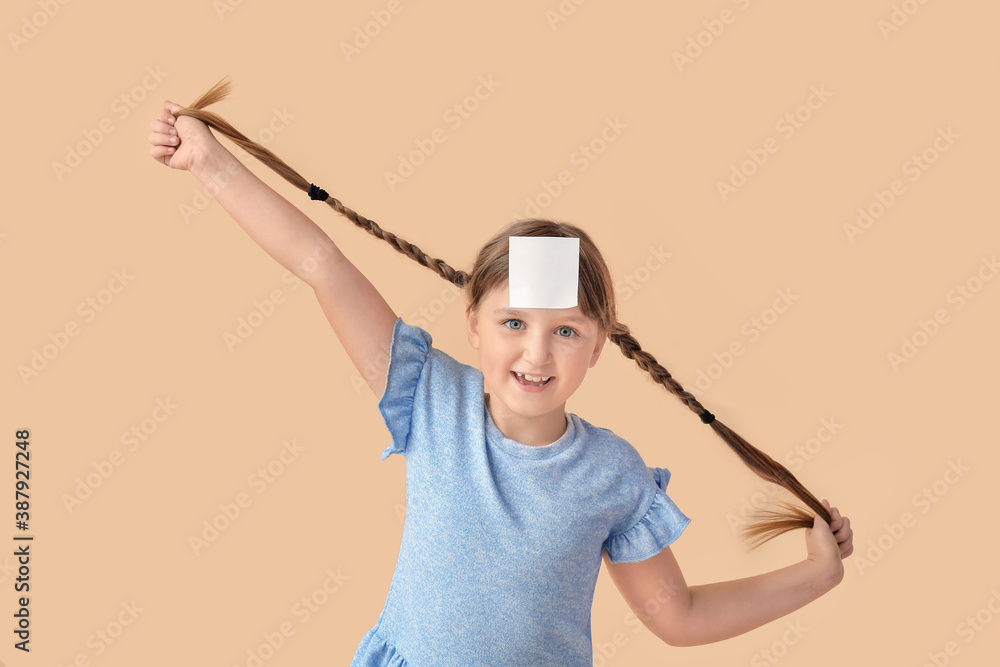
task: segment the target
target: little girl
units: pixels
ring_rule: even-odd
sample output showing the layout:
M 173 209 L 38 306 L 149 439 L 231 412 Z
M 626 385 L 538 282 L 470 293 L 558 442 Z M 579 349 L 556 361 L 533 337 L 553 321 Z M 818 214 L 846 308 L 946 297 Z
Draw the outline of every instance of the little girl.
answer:
M 398 317 L 373 286 L 312 220 L 250 172 L 215 137 L 206 124 L 168 100 L 151 126 L 151 156 L 169 167 L 191 171 L 243 229 L 272 257 L 312 287 L 337 336 L 373 391 L 392 440 L 380 457 L 398 453 L 406 458 L 406 518 L 395 572 L 382 613 L 357 646 L 351 667 L 395 667 L 592 665 L 590 610 L 602 560 L 628 605 L 654 634 L 674 647 L 702 644 L 733 637 L 792 612 L 835 587 L 844 578 L 842 560 L 853 552 L 851 522 L 823 500 L 831 523 L 814 513 L 805 534 L 807 557 L 795 564 L 756 577 L 689 587 L 669 547 L 690 522 L 666 493 L 669 470 L 646 466 L 634 447 L 608 429 L 595 426 L 564 408 L 611 338 L 647 369 L 656 364 L 617 320 L 613 282 L 603 258 L 587 234 L 575 226 L 543 220 L 522 220 L 497 233 L 481 250 L 467 279 L 469 341 L 479 353 L 480 369 L 465 365 L 433 346 L 431 335 Z M 571 308 L 510 308 L 508 257 L 510 236 L 579 238 L 579 304 Z M 457 272 L 391 235 L 380 231 L 422 263 L 449 275 Z M 666 373 L 676 393 L 710 424 L 715 419 Z M 802 524 L 784 518 L 773 534 Z M 312 185 L 309 196 L 326 201 L 329 195 Z

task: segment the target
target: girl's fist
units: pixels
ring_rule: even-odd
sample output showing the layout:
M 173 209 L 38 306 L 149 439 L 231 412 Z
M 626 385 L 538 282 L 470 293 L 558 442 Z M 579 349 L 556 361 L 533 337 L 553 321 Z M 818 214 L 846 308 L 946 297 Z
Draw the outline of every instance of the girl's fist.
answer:
M 158 161 L 174 169 L 190 170 L 213 151 L 217 147 L 221 145 L 204 122 L 189 116 L 175 117 L 172 112 L 182 107 L 167 100 L 159 114 L 150 124 L 151 133 L 148 138 L 151 144 L 150 155 Z

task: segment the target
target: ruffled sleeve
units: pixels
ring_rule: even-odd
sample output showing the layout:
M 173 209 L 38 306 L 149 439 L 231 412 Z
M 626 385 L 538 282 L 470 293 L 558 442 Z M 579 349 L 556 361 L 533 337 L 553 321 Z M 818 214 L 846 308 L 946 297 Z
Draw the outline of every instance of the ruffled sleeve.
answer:
M 691 520 L 682 513 L 665 491 L 670 478 L 670 471 L 664 468 L 648 467 L 656 487 L 647 510 L 635 524 L 609 536 L 604 543 L 603 548 L 608 554 L 611 562 L 635 562 L 645 560 L 657 554 L 679 537 Z
M 394 453 L 406 454 L 406 446 L 409 438 L 415 394 L 432 344 L 432 336 L 422 329 L 405 323 L 398 316 L 393 328 L 386 388 L 378 403 L 378 408 L 390 433 L 393 442 L 382 451 L 380 459 L 384 460 Z
M 407 662 L 399 652 L 394 645 L 381 636 L 377 625 L 365 633 L 357 648 L 349 667 L 407 667 Z

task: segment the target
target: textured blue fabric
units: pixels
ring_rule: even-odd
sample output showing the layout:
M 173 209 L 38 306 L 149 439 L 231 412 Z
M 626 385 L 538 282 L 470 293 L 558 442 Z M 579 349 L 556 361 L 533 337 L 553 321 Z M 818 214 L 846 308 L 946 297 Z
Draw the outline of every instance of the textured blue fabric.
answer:
M 678 537 L 690 521 L 664 492 L 670 475 L 666 469 L 647 467 L 634 447 L 608 429 L 594 426 L 572 413 L 566 413 L 566 431 L 556 442 L 543 446 L 529 446 L 504 437 L 486 408 L 483 373 L 434 348 L 428 332 L 397 319 L 393 331 L 386 391 L 377 404 L 393 440 L 381 453 L 382 460 L 397 452 L 406 458 L 406 514 L 397 564 L 382 613 L 358 645 L 351 667 L 592 666 L 591 606 L 604 550 L 613 562 L 635 562 L 654 556 Z

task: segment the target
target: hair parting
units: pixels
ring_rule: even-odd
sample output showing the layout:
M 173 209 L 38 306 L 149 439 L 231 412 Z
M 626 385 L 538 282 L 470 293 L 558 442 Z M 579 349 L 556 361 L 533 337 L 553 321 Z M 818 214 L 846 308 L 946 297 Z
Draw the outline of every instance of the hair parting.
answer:
M 810 510 L 788 502 L 778 501 L 781 511 L 769 509 L 758 510 L 743 528 L 743 534 L 752 549 L 783 533 L 799 528 L 812 528 L 815 513 L 829 524 L 832 520 L 829 510 L 782 465 L 752 445 L 711 414 L 690 392 L 686 391 L 654 357 L 642 348 L 627 326 L 618 320 L 612 280 L 604 259 L 586 232 L 571 224 L 538 219 L 520 220 L 507 226 L 486 243 L 478 254 L 471 274 L 453 268 L 443 261 L 429 256 L 420 249 L 343 205 L 339 200 L 321 191 L 320 199 L 356 225 L 457 286 L 469 290 L 469 310 L 475 310 L 483 297 L 506 280 L 508 236 L 552 236 L 579 237 L 581 241 L 580 284 L 580 307 L 585 315 L 594 319 L 622 353 L 706 422 L 752 471 L 765 480 L 784 488 L 806 505 Z M 254 142 L 216 114 L 203 108 L 222 100 L 230 94 L 230 83 L 224 78 L 188 107 L 183 107 L 174 112 L 175 116 L 192 116 L 218 131 L 273 170 L 296 188 L 313 196 L 319 189 L 267 149 Z

